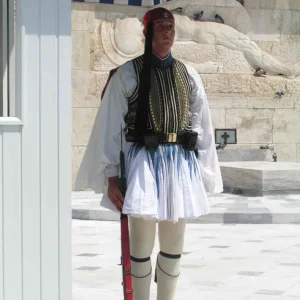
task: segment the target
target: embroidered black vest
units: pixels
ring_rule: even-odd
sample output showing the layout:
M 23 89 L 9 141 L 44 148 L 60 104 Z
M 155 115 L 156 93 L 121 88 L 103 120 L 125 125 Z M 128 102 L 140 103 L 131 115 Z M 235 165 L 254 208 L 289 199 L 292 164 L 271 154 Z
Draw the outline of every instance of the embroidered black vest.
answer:
M 147 125 L 147 130 L 166 133 L 176 133 L 179 131 L 191 130 L 192 115 L 189 109 L 189 103 L 191 90 L 191 86 L 188 72 L 184 64 L 174 59 L 172 64 L 165 68 L 160 68 L 153 65 L 151 73 L 151 85 L 149 101 L 149 111 Z M 135 129 L 135 120 L 138 101 L 138 93 L 140 81 L 140 74 L 143 64 L 143 55 L 133 60 L 134 67 L 137 77 L 137 85 L 133 93 L 128 99 L 128 112 L 125 118 L 127 129 L 130 131 Z

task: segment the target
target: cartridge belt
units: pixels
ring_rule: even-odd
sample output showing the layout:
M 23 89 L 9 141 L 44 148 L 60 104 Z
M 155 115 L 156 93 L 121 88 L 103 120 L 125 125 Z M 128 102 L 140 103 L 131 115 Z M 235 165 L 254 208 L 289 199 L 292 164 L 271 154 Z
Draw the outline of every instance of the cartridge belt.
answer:
M 142 139 L 144 145 L 147 149 L 151 149 L 156 150 L 159 145 L 164 144 L 177 144 L 182 145 L 183 148 L 191 151 L 195 151 L 198 133 L 194 131 L 181 131 L 176 133 L 164 133 L 150 132 L 146 132 Z M 126 135 L 126 140 L 129 142 L 137 142 L 134 130 L 129 130 Z

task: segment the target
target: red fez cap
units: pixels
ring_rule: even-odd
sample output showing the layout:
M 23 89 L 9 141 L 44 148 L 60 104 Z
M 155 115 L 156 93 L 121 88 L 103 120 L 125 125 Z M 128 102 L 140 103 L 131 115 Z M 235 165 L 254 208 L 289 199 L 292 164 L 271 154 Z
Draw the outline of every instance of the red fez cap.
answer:
M 162 19 L 170 21 L 175 22 L 175 20 L 173 14 L 168 10 L 162 7 L 160 7 L 148 11 L 144 16 L 144 26 L 146 29 L 148 25 L 151 20 L 152 22 L 157 20 Z

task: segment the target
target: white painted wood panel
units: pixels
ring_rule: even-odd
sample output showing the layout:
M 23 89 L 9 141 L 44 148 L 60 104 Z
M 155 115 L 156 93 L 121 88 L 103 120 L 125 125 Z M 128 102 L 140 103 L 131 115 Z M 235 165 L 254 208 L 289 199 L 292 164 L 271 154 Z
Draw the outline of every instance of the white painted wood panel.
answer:
M 70 275 L 70 270 L 72 270 L 72 253 L 71 246 L 72 242 L 71 229 L 71 200 L 70 193 L 72 190 L 72 157 L 71 138 L 72 134 L 71 117 L 72 98 L 71 95 L 72 88 L 71 75 L 72 62 L 71 45 L 71 39 L 69 34 L 71 31 L 71 14 L 72 6 L 71 1 L 59 1 L 59 73 L 58 82 L 59 86 L 58 93 L 58 113 L 59 123 L 58 125 L 59 149 L 59 224 L 60 228 L 59 243 L 60 289 L 60 300 L 71 300 L 72 283 L 72 279 Z
M 71 74 L 71 0 L 18 0 L 17 36 L 19 43 L 16 50 L 19 77 L 17 81 L 17 100 L 16 104 L 17 118 L 0 118 L 0 300 L 72 300 L 71 232 Z
M 22 174 L 23 182 L 22 186 L 23 198 L 23 216 L 22 220 L 23 232 L 23 281 L 24 285 L 23 290 L 23 300 L 42 300 L 41 295 L 41 232 L 40 211 L 41 207 L 40 200 L 40 105 L 40 91 L 39 87 L 40 83 L 40 40 L 38 34 L 29 34 L 25 37 L 27 42 L 22 45 L 24 48 L 22 71 L 26 72 L 22 82 L 26 93 L 22 93 L 25 111 L 24 125 L 22 129 Z M 25 4 L 24 0 L 21 7 L 23 22 L 27 24 L 27 28 L 39 28 L 40 21 L 39 6 L 39 0 L 27 0 Z
M 41 10 L 40 8 L 41 16 L 40 28 L 41 34 L 41 52 L 40 61 L 42 66 L 41 70 L 40 93 L 41 91 L 40 108 L 41 119 L 40 130 L 41 152 L 41 237 L 42 245 L 41 249 L 42 295 L 42 300 L 48 300 L 59 299 L 59 234 L 58 203 L 59 199 L 58 182 L 58 89 L 58 9 L 58 1 L 40 0 Z
M 22 238 L 21 217 L 22 213 L 21 194 L 20 190 L 21 186 L 20 166 L 21 162 L 21 150 L 19 126 L 10 126 L 8 127 L 3 127 L 2 140 L 2 160 L 3 176 L 2 180 L 3 184 L 3 237 L 4 245 L 3 249 L 4 257 L 4 264 L 3 268 L 4 272 L 4 300 L 22 300 Z
M 4 299 L 3 281 L 4 277 L 3 278 L 4 273 L 3 266 L 4 261 L 3 254 L 4 239 L 3 238 L 3 218 L 4 214 L 3 209 L 3 162 L 2 148 L 3 150 L 3 141 L 2 126 L 0 126 L 0 300 Z

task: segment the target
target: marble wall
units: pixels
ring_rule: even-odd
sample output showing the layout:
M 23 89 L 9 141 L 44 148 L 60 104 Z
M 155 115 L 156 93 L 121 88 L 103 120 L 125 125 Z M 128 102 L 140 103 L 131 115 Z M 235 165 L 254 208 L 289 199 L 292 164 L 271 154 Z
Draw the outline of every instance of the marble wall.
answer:
M 184 15 L 191 17 L 196 13 L 203 10 L 203 22 L 196 23 L 178 14 L 182 27 L 178 27 L 177 39 L 173 51 L 174 56 L 192 65 L 199 71 L 207 92 L 215 128 L 237 128 L 238 136 L 238 144 L 229 147 L 236 148 L 258 149 L 260 145 L 273 144 L 279 161 L 300 161 L 300 0 L 245 0 L 245 7 L 235 0 L 191 1 L 171 1 L 164 5 L 172 9 L 180 6 L 184 8 Z M 106 81 L 109 70 L 141 53 L 143 48 L 140 21 L 147 8 L 89 3 L 73 3 L 72 33 L 73 39 L 73 178 L 75 178 L 87 145 L 95 117 L 100 104 L 100 95 Z M 268 75 L 264 77 L 254 76 L 255 67 L 260 67 L 267 71 Z M 225 24 L 212 22 L 216 13 L 223 17 Z M 193 26 L 200 31 L 198 36 L 192 36 L 187 28 Z M 275 96 L 277 91 L 284 91 L 285 95 L 280 98 Z

